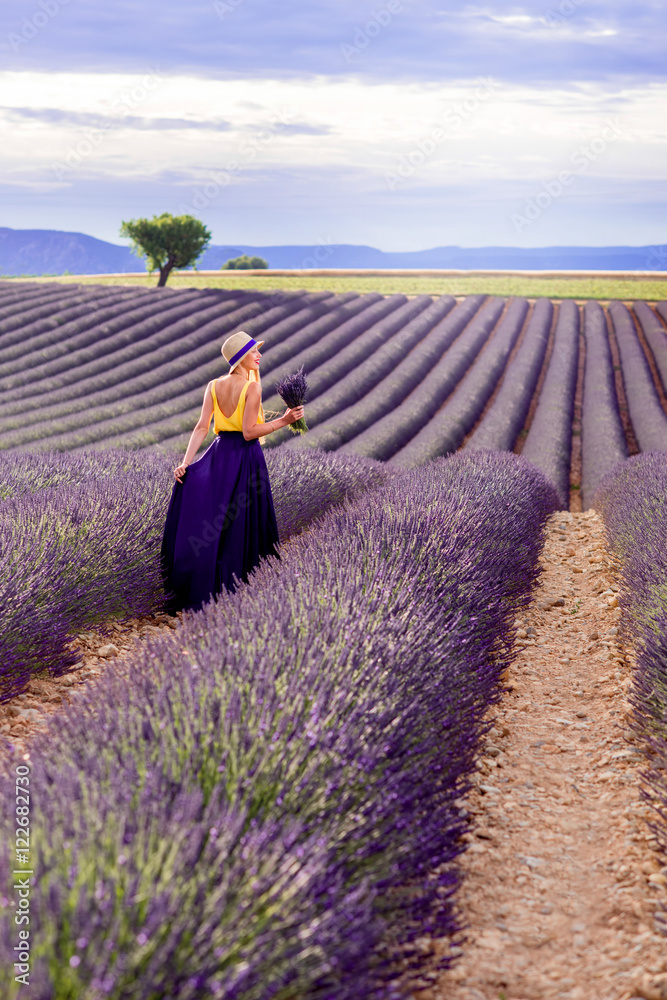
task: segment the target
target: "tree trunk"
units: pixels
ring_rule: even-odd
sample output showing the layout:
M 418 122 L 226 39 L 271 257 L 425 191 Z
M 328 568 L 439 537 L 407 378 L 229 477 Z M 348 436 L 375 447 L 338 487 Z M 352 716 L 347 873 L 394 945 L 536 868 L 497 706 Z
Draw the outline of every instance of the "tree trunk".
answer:
M 160 276 L 158 282 L 157 287 L 164 287 L 166 284 L 170 273 L 174 266 L 174 262 L 170 260 L 167 260 L 163 267 L 160 268 Z

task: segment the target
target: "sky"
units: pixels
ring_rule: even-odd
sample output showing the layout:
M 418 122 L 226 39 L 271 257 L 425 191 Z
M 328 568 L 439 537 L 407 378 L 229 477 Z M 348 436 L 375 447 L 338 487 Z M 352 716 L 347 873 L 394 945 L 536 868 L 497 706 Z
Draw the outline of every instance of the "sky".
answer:
M 72 230 L 121 244 L 120 222 L 167 212 L 195 215 L 210 228 L 215 245 L 366 244 L 387 251 L 410 251 L 442 246 L 664 246 L 667 215 L 667 15 L 661 0 L 540 0 L 531 4 L 439 2 L 435 0 L 178 0 L 4 0 L 0 14 L 0 227 Z

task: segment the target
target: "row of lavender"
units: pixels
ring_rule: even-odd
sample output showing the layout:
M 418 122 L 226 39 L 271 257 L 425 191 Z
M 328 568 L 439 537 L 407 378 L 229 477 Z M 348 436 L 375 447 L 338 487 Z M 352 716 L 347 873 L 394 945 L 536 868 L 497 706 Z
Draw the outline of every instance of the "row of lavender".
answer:
M 296 313 L 302 323 L 320 314 L 321 294 L 285 293 L 272 296 L 244 292 L 234 293 L 210 291 L 135 296 L 108 304 L 108 295 L 95 302 L 86 302 L 89 311 L 82 316 L 67 310 L 26 323 L 25 314 L 5 319 L 0 327 L 0 387 L 4 388 L 0 412 L 0 430 L 5 448 L 24 447 L 36 440 L 39 448 L 50 446 L 65 450 L 100 440 L 119 439 L 125 430 L 172 412 L 191 411 L 201 400 L 202 386 L 220 367 L 220 341 L 243 324 L 260 330 Z M 26 410 L 34 411 L 35 399 L 39 399 L 40 423 L 26 422 Z M 47 325 L 56 317 L 63 323 L 54 330 Z M 3 328 L 14 323 L 13 332 Z
M 21 692 L 32 674 L 47 668 L 55 676 L 76 663 L 79 656 L 70 648 L 74 635 L 93 623 L 151 613 L 161 608 L 163 596 L 160 568 L 160 545 L 173 479 L 172 468 L 181 457 L 113 450 L 70 454 L 17 452 L 5 457 L 0 474 L 0 702 Z M 384 481 L 389 472 L 380 463 L 354 458 L 336 458 L 317 451 L 298 456 L 277 452 L 267 456 L 281 540 L 293 536 L 347 496 L 353 496 Z
M 285 442 L 288 449 L 321 448 L 388 460 L 396 466 L 411 468 L 457 449 L 465 442 L 465 447 L 511 450 L 522 429 L 543 365 L 554 314 L 552 302 L 540 299 L 531 310 L 525 298 L 509 300 L 471 296 L 452 310 L 417 344 L 387 344 L 356 368 L 352 378 L 328 387 L 326 376 L 315 380 L 312 403 L 308 404 L 309 435 L 293 440 L 284 432 L 269 439 L 268 446 Z M 578 308 L 572 301 L 560 305 L 551 361 L 527 451 L 541 462 L 563 495 L 565 482 L 569 483 L 569 460 L 579 334 Z M 480 423 L 479 418 L 502 379 L 500 390 Z M 407 328 L 416 332 L 421 317 Z
M 307 349 L 309 366 L 326 363 L 370 329 L 374 346 L 401 330 L 408 320 L 433 302 L 427 295 L 410 302 L 402 295 L 393 296 L 290 292 L 267 293 L 206 291 L 173 292 L 164 298 L 163 291 L 131 296 L 106 295 L 95 301 L 85 292 L 67 309 L 57 308 L 45 292 L 46 302 L 20 313 L 0 302 L 0 388 L 4 389 L 0 409 L 0 436 L 5 450 L 32 444 L 66 450 L 109 444 L 134 447 L 162 441 L 191 429 L 193 409 L 199 406 L 206 381 L 222 373 L 219 343 L 240 326 L 258 339 L 269 332 L 263 370 L 274 370 Z M 40 403 L 40 424 L 27 423 L 25 410 L 33 410 L 36 397 Z M 358 343 L 352 352 L 364 350 Z M 359 358 L 358 352 L 345 370 Z
M 635 726 L 647 747 L 650 761 L 644 792 L 654 808 L 653 829 L 658 843 L 663 865 L 667 866 L 667 506 L 667 451 L 653 451 L 627 460 L 604 478 L 594 501 L 604 518 L 608 544 L 621 563 L 623 585 L 621 593 L 624 627 L 634 645 L 637 663 L 632 692 Z M 658 916 L 667 931 L 667 910 Z
M 667 338 L 664 302 L 653 309 L 640 302 L 633 307 L 645 344 L 639 339 L 631 313 L 621 302 L 612 303 L 607 312 L 595 301 L 585 304 L 582 319 L 575 302 L 526 301 L 470 296 L 458 304 L 448 295 L 434 301 L 429 297 L 331 295 L 327 293 L 172 292 L 108 290 L 96 301 L 97 290 L 33 292 L 23 312 L 17 313 L 0 293 L 0 353 L 5 389 L 0 406 L 0 443 L 9 450 L 30 443 L 39 448 L 76 449 L 116 444 L 133 448 L 158 442 L 165 448 L 185 448 L 206 380 L 220 372 L 219 340 L 240 325 L 267 341 L 262 366 L 266 380 L 265 413 L 282 412 L 282 403 L 269 387 L 298 363 L 305 363 L 311 387 L 308 409 L 309 435 L 295 440 L 286 429 L 266 439 L 268 447 L 319 448 L 386 460 L 399 467 L 410 467 L 459 448 L 519 449 L 552 478 L 564 507 L 569 502 L 574 402 L 581 345 L 585 344 L 582 429 L 582 496 L 586 509 L 602 476 L 627 453 L 609 337 L 617 343 L 632 430 L 641 450 L 666 446 Z M 26 421 L 26 413 L 38 401 L 39 421 Z M 531 403 L 535 412 L 531 424 L 526 422 Z
M 461 939 L 453 902 L 467 817 L 461 806 L 489 708 L 500 695 L 499 679 L 511 656 L 515 615 L 531 598 L 546 521 L 558 502 L 543 474 L 515 455 L 484 452 L 460 455 L 392 476 L 368 498 L 348 501 L 287 547 L 280 561 L 266 559 L 247 585 L 188 618 L 176 631 L 150 640 L 136 659 L 83 693 L 32 747 L 31 791 L 39 807 L 33 813 L 31 866 L 38 874 L 31 893 L 30 990 L 31 1000 L 65 1000 L 76 996 L 232 1000 L 396 998 L 408 994 L 419 968 L 421 936 Z M 14 979 L 13 866 L 5 853 L 0 860 L 4 893 L 0 938 L 2 995 L 10 1000 L 20 994 Z M 16 790 L 10 781 L 1 787 L 7 824 Z M 451 947 L 439 961 L 451 963 Z
M 525 299 L 501 300 L 470 297 L 450 312 L 414 346 L 408 336 L 404 345 L 389 343 L 365 359 L 345 381 L 327 385 L 326 372 L 316 378 L 308 411 L 309 435 L 293 440 L 285 431 L 266 442 L 299 451 L 313 447 L 387 460 L 406 469 L 460 448 L 510 450 L 522 444 L 522 454 L 541 468 L 557 487 L 562 507 L 569 507 L 573 422 L 581 339 L 585 345 L 582 438 L 584 508 L 589 506 L 600 479 L 628 452 L 621 419 L 606 314 L 598 302 L 585 303 L 582 324 L 578 305 L 569 299 L 559 304 L 556 317 L 550 300 L 539 299 L 531 309 Z M 643 347 L 631 314 L 623 303 L 612 302 L 608 310 L 618 348 L 630 419 L 641 450 L 667 446 L 667 418 L 661 398 L 667 391 L 667 331 L 659 315 L 642 302 L 633 307 L 648 347 Z M 430 309 L 406 327 L 408 333 L 416 336 Z M 524 431 L 531 402 L 537 403 L 530 426 Z M 653 380 L 647 351 L 655 362 L 658 384 Z

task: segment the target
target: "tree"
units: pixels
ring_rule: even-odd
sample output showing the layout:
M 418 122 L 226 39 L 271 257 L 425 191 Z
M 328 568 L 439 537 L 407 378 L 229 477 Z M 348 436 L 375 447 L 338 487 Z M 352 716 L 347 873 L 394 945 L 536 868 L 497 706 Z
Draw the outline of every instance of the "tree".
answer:
M 189 215 L 173 216 L 167 212 L 149 219 L 139 219 L 121 223 L 120 235 L 133 240 L 133 251 L 140 257 L 146 257 L 148 269 L 152 271 L 157 269 L 160 273 L 158 287 L 165 286 L 169 275 L 173 267 L 184 268 L 193 265 L 210 242 L 212 235 L 201 221 Z
M 242 256 L 228 260 L 223 264 L 221 269 L 231 269 L 235 270 L 250 269 L 264 269 L 268 268 L 268 262 L 259 256 L 248 257 L 245 253 Z

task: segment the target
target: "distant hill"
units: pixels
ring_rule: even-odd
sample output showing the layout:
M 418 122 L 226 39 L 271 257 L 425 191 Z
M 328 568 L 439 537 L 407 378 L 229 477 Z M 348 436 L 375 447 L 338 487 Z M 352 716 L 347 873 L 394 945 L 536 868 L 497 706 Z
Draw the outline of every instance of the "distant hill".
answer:
M 13 275 L 61 274 L 67 271 L 74 274 L 86 274 L 134 271 L 145 271 L 144 263 L 131 253 L 127 247 L 115 245 L 83 234 L 48 230 L 16 230 L 0 227 L 0 275 Z
M 528 249 L 507 247 L 463 248 L 452 246 L 412 252 L 384 252 L 368 246 L 338 244 L 325 246 L 288 245 L 282 246 L 219 245 L 210 247 L 199 261 L 199 269 L 219 269 L 228 259 L 244 254 L 261 256 L 275 269 L 349 268 L 354 269 L 405 268 L 409 269 L 518 270 L 567 270 L 652 271 L 667 270 L 667 254 L 662 247 L 555 247 Z M 93 274 L 145 271 L 145 264 L 126 247 L 106 242 L 84 234 L 46 230 L 18 230 L 0 227 L 0 275 Z

